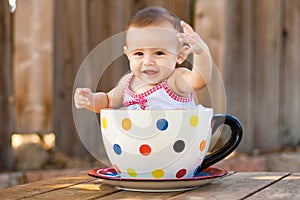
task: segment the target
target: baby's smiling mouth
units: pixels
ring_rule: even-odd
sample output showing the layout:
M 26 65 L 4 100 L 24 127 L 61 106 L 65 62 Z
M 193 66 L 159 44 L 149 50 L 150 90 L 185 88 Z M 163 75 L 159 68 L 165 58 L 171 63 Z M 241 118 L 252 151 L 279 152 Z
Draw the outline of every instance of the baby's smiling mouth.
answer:
M 143 73 L 149 75 L 153 75 L 159 73 L 157 71 L 153 70 L 144 70 Z

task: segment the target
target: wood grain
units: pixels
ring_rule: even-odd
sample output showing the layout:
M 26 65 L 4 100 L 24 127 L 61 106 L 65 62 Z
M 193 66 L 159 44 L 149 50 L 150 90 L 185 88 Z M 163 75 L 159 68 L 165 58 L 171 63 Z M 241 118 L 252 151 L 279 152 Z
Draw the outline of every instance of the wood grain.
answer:
M 94 179 L 86 175 L 85 176 L 86 172 L 78 172 L 78 174 L 67 176 L 48 179 L 43 180 L 27 184 L 21 185 L 20 185 L 6 189 L 0 190 L 0 197 L 4 199 L 13 199 L 32 198 L 35 196 L 39 195 L 53 191 L 59 190 L 63 190 L 74 185 L 80 184 L 84 184 L 94 180 Z
M 299 54 L 300 50 L 300 1 L 294 0 L 284 1 L 284 14 L 285 12 L 284 25 L 285 28 L 282 36 L 284 40 L 284 50 L 282 67 L 283 66 L 281 71 L 282 75 L 281 88 L 281 110 L 280 123 L 282 135 L 281 135 L 284 145 L 291 146 L 299 145 L 300 139 L 300 133 L 299 135 L 300 125 L 299 121 L 300 115 L 300 59 Z
M 228 199 L 233 200 L 238 199 L 242 199 L 252 193 L 254 193 L 287 175 L 287 173 L 261 173 L 245 172 L 243 173 L 234 174 L 218 181 L 212 183 L 206 186 L 201 187 L 198 189 L 190 191 L 190 192 L 182 194 L 169 199 L 197 199 L 214 200 L 218 200 Z
M 257 193 L 252 196 L 250 196 L 249 200 L 263 199 L 267 200 L 268 199 L 290 199 L 288 200 L 296 199 L 300 199 L 299 189 L 300 181 L 300 174 L 295 173 L 290 175 L 275 183 L 271 185 L 267 188 L 258 193 Z

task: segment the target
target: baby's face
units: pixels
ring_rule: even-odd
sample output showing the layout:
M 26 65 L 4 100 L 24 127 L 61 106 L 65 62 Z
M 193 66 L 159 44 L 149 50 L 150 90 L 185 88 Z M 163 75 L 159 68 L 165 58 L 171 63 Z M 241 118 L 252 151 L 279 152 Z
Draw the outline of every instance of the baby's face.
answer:
M 135 76 L 145 82 L 149 84 L 157 84 L 169 77 L 175 68 L 176 64 L 179 60 L 179 51 L 182 46 L 178 40 L 176 35 L 178 32 L 166 26 L 160 26 L 153 27 L 135 28 L 131 28 L 127 31 L 125 52 L 130 62 L 130 67 Z

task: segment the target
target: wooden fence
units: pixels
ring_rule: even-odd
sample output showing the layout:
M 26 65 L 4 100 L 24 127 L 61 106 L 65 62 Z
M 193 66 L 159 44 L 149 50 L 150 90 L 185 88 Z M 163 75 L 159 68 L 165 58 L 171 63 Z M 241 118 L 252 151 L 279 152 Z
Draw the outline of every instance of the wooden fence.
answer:
M 82 156 L 87 153 L 77 136 L 72 114 L 72 92 L 76 73 L 84 59 L 97 44 L 115 34 L 122 32 L 127 21 L 136 11 L 147 6 L 156 5 L 166 7 L 183 19 L 194 24 L 195 29 L 207 43 L 211 50 L 213 58 L 219 71 L 223 78 L 226 91 L 227 99 L 218 99 L 220 107 L 240 119 L 244 128 L 244 137 L 238 151 L 251 153 L 253 149 L 267 151 L 284 147 L 298 145 L 300 140 L 300 77 L 300 1 L 294 0 L 224 0 L 198 0 L 194 1 L 184 0 L 100 0 L 96 1 L 88 0 L 55 0 L 54 4 L 53 77 L 53 113 L 52 130 L 56 135 L 56 143 L 58 147 L 69 155 Z M 121 64 L 127 63 L 126 59 L 120 58 L 114 63 L 100 80 L 99 89 L 108 90 L 114 85 L 122 74 L 126 72 L 128 68 L 119 69 Z M 1 81 L 5 81 L 6 88 L 0 88 L 1 96 L 9 97 L 11 80 L 6 78 L 11 68 L 10 58 L 6 57 L 0 60 L 1 70 Z M 2 54 L 8 49 L 2 45 L 10 36 L 10 15 L 0 11 L 1 29 L 1 58 L 6 54 Z M 9 135 L 14 127 L 1 126 L 1 138 L 8 138 L 0 141 L 1 155 L 9 140 Z M 202 91 L 199 96 L 205 105 L 211 106 L 208 91 Z M 1 118 L 1 124 L 12 119 L 11 112 L 7 111 L 4 115 L 11 117 Z M 12 105 L 7 101 L 0 101 L 1 109 Z M 214 87 L 218 92 L 220 83 L 216 83 Z M 2 26 L 2 20 L 6 20 L 6 26 Z M 6 34 L 2 34 L 2 30 L 6 30 Z M 5 43 L 9 48 L 10 44 Z
M 234 114 L 240 118 L 244 125 L 245 131 L 245 136 L 241 147 L 249 152 L 252 149 L 271 150 L 280 148 L 284 146 L 292 146 L 299 145 L 300 137 L 300 126 L 299 122 L 300 112 L 300 81 L 299 77 L 300 73 L 300 59 L 299 55 L 300 47 L 300 2 L 296 0 L 287 0 L 241 1 L 235 0 L 226 5 L 226 9 L 224 61 L 224 73 L 226 89 L 228 101 L 228 111 Z
M 227 99 L 227 112 L 238 117 L 243 124 L 244 132 L 244 138 L 239 151 L 250 152 L 255 149 L 263 151 L 270 151 L 287 146 L 295 146 L 300 144 L 300 126 L 299 122 L 300 112 L 300 53 L 300 2 L 296 0 L 266 0 L 262 1 L 256 0 L 247 0 L 243 1 L 235 0 L 221 1 L 215 0 L 211 1 L 199 0 L 196 5 L 195 22 L 196 29 L 208 44 L 212 52 L 214 59 L 222 73 L 225 84 Z
M 8 10 L 8 6 L 5 1 L 1 1 L 0 4 L 0 111 L 0 139 L 0 169 L 5 168 L 11 168 L 13 163 L 12 148 L 10 144 L 10 134 L 12 133 L 13 129 L 12 121 L 13 117 L 12 110 L 12 102 L 10 99 L 12 92 L 12 58 L 11 54 L 12 50 L 12 19 Z

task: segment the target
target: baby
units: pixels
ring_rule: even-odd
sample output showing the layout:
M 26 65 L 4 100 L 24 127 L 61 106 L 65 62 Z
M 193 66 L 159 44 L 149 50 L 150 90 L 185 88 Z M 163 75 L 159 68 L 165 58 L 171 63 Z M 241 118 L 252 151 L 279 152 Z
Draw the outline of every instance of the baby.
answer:
M 125 107 L 128 109 L 138 109 L 142 110 L 151 109 L 184 109 L 195 108 L 194 93 L 205 87 L 211 76 L 212 68 L 212 60 L 207 46 L 193 29 L 192 27 L 167 10 L 161 7 L 150 7 L 139 11 L 131 18 L 126 28 L 126 45 L 123 50 L 129 60 L 131 72 L 122 77 L 117 86 L 107 93 L 103 92 L 98 92 L 94 93 L 88 88 L 77 88 L 75 92 L 74 99 L 76 108 L 85 108 L 98 113 L 104 108 L 118 108 Z M 182 67 L 176 67 L 176 64 L 182 64 L 190 53 L 194 53 L 194 61 L 192 70 Z

